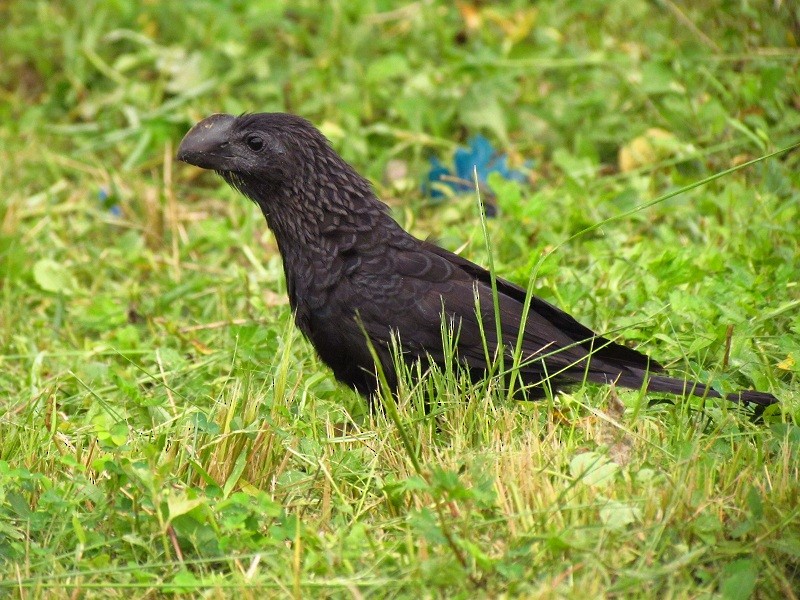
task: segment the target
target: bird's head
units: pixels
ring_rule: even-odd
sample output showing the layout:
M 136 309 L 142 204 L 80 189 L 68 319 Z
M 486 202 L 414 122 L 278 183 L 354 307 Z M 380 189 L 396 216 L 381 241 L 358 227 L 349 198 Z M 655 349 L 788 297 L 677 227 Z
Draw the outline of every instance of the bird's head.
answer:
M 260 186 L 266 185 L 273 189 L 289 185 L 294 177 L 300 176 L 306 165 L 313 164 L 315 155 L 331 153 L 326 139 L 305 119 L 285 113 L 262 113 L 237 116 L 225 114 L 214 114 L 196 124 L 184 137 L 178 149 L 177 159 L 202 168 L 216 171 L 233 185 L 248 194 L 249 183 L 258 182 Z
M 216 171 L 230 184 L 259 205 L 272 228 L 281 232 L 280 236 L 287 239 L 321 227 L 336 228 L 349 224 L 366 229 L 377 219 L 384 219 L 387 207 L 375 198 L 369 182 L 361 176 L 332 149 L 327 139 L 310 123 L 301 117 L 284 113 L 261 113 L 240 115 L 215 114 L 199 122 L 185 136 L 178 149 L 177 159 L 199 167 Z

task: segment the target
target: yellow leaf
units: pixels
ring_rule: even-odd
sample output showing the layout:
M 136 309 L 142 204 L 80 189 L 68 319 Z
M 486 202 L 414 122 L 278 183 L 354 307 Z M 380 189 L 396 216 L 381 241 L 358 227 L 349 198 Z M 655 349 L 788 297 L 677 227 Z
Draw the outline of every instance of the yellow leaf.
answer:
M 479 29 L 482 21 L 480 11 L 475 5 L 464 2 L 458 2 L 457 6 L 465 25 L 466 29 L 473 31 Z
M 644 166 L 654 164 L 672 155 L 677 142 L 672 134 L 662 129 L 656 128 L 650 128 L 644 134 L 633 139 L 619 150 L 618 157 L 620 171 L 628 172 Z
M 787 371 L 792 370 L 796 363 L 792 353 L 789 353 L 786 358 L 781 361 L 776 365 L 778 369 L 785 370 Z

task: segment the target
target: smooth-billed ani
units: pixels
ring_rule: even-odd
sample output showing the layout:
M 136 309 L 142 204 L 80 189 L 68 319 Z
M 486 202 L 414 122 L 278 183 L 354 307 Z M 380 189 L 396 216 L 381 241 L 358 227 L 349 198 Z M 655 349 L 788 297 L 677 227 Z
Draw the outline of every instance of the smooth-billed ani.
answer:
M 457 361 L 465 367 L 473 380 L 487 376 L 487 359 L 493 359 L 500 344 L 509 357 L 521 333 L 522 361 L 518 374 L 529 398 L 542 397 L 542 384 L 556 386 L 585 381 L 685 395 L 722 397 L 716 390 L 705 385 L 663 375 L 661 365 L 641 353 L 592 332 L 568 314 L 534 295 L 524 325 L 522 321 L 526 290 L 501 278 L 496 279 L 502 340 L 497 340 L 490 274 L 486 269 L 435 245 L 415 239 L 390 217 L 387 206 L 376 197 L 370 184 L 334 151 L 324 136 L 306 120 L 289 114 L 267 113 L 239 115 L 215 114 L 195 125 L 179 145 L 178 159 L 218 173 L 231 185 L 259 205 L 276 239 L 283 263 L 290 303 L 298 326 L 338 379 L 370 397 L 377 389 L 376 369 L 366 337 L 374 348 L 391 387 L 398 383 L 392 356 L 392 337 L 396 335 L 404 360 L 446 363 L 442 334 L 443 319 L 454 329 Z M 727 399 L 767 405 L 777 401 L 772 394 L 754 391 L 727 394 Z

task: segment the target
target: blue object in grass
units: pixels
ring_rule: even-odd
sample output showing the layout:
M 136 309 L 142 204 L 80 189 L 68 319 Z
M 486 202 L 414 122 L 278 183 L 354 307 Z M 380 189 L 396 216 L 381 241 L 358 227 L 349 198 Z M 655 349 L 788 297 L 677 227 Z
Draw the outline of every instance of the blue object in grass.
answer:
M 108 210 L 110 214 L 117 217 L 121 216 L 122 212 L 120 207 L 109 194 L 108 190 L 102 187 L 98 191 L 98 199 L 101 205 Z
M 468 148 L 458 148 L 454 155 L 454 170 L 449 169 L 436 157 L 430 158 L 431 168 L 423 188 L 432 198 L 440 198 L 445 195 L 439 186 L 443 185 L 448 187 L 458 194 L 467 193 L 474 190 L 473 169 L 477 170 L 477 175 L 480 186 L 491 191 L 486 179 L 490 173 L 497 172 L 505 179 L 523 182 L 527 180 L 526 175 L 522 172 L 508 167 L 506 154 L 500 154 L 484 136 L 479 134 L 470 139 Z

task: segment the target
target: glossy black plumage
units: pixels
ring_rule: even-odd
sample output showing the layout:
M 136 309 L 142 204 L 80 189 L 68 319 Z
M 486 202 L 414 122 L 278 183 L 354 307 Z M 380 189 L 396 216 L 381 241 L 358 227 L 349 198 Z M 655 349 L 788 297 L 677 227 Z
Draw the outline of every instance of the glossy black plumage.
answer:
M 397 384 L 390 349 L 393 333 L 398 337 L 405 360 L 431 360 L 442 365 L 445 360 L 441 336 L 442 310 L 457 332 L 457 356 L 474 378 L 485 377 L 487 359 L 475 307 L 477 294 L 485 339 L 492 356 L 498 346 L 489 272 L 478 265 L 408 234 L 389 216 L 387 207 L 376 198 L 369 183 L 332 150 L 324 136 L 304 119 L 280 112 L 239 116 L 214 115 L 197 124 L 181 142 L 178 159 L 219 173 L 227 182 L 259 205 L 276 239 L 283 261 L 289 298 L 297 324 L 339 380 L 370 396 L 377 388 L 374 364 L 364 336 L 367 332 L 391 386 Z M 719 393 L 704 385 L 662 375 L 663 367 L 643 354 L 595 334 L 565 312 L 534 296 L 522 335 L 525 364 L 519 372 L 531 398 L 541 396 L 542 390 L 535 386 L 546 379 L 552 387 L 585 380 L 639 389 L 647 379 L 648 391 L 721 397 Z M 517 344 L 526 290 L 505 280 L 497 278 L 503 345 L 507 352 Z M 727 399 L 767 405 L 777 401 L 770 393 L 747 391 L 729 395 Z

